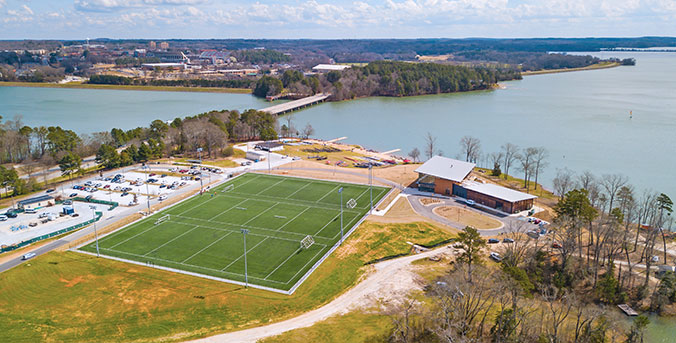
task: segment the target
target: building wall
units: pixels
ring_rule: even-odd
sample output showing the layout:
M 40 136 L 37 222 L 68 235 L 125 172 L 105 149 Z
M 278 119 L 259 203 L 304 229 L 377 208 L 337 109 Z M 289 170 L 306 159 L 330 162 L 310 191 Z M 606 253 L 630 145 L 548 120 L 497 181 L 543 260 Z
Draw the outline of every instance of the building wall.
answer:
M 435 193 L 441 194 L 444 195 L 452 195 L 453 187 L 453 185 L 458 183 L 452 182 L 454 181 L 439 178 L 435 178 Z
M 48 206 L 53 206 L 54 204 L 54 200 L 44 200 L 46 201 L 36 202 L 38 203 L 27 204 L 23 206 L 21 206 L 24 210 L 27 209 L 36 209 Z

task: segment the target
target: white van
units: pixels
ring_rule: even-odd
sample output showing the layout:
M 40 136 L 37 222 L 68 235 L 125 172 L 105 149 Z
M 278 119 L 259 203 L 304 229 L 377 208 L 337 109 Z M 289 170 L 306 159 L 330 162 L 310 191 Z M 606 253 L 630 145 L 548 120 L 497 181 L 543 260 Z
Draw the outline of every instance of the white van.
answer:
M 29 214 L 33 214 L 37 213 L 37 210 L 36 209 L 28 208 L 30 209 L 26 209 L 25 208 L 24 213 Z
M 36 254 L 31 252 L 31 253 L 24 254 L 22 257 L 22 260 L 27 260 L 31 258 L 36 256 Z

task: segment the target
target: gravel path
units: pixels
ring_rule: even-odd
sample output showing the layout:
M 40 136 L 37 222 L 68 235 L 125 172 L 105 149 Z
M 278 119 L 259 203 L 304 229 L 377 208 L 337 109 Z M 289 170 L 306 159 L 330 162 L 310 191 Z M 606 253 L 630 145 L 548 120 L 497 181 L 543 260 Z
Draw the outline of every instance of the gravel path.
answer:
M 406 293 L 413 289 L 420 287 L 416 281 L 416 276 L 411 270 L 411 262 L 439 254 L 448 248 L 442 247 L 415 255 L 403 257 L 374 264 L 375 270 L 357 285 L 326 305 L 287 320 L 259 327 L 217 335 L 194 341 L 195 342 L 255 342 L 266 337 L 275 336 L 291 330 L 311 326 L 332 316 L 346 313 L 353 309 L 373 303 L 375 294 L 379 298 L 387 298 Z

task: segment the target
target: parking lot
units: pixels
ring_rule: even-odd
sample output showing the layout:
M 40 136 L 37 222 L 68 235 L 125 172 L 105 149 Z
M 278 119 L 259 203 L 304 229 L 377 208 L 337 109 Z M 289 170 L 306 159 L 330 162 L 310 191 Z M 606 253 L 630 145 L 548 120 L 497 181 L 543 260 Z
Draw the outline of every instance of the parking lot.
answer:
M 121 214 L 145 210 L 148 202 L 152 205 L 186 189 L 199 187 L 201 180 L 205 185 L 222 177 L 222 170 L 215 168 L 209 168 L 164 166 L 154 166 L 150 168 L 131 167 L 71 183 L 64 184 L 48 194 L 58 199 L 71 200 L 75 212 L 75 216 L 67 215 L 63 216 L 59 215 L 63 210 L 64 205 L 57 205 L 38 209 L 36 214 L 19 213 L 16 218 L 9 218 L 5 221 L 0 221 L 0 245 L 10 245 L 72 226 L 86 221 L 92 218 L 93 214 L 89 206 L 95 206 L 97 211 L 104 212 L 104 221 Z M 109 211 L 110 205 L 99 204 L 80 201 L 72 201 L 75 197 L 80 198 L 116 202 L 120 205 L 113 211 Z M 4 213 L 9 209 L 2 209 L 0 213 Z M 51 213 L 48 219 L 44 213 Z
M 0 223 L 0 245 L 9 245 L 23 241 L 59 230 L 84 222 L 93 218 L 93 211 L 89 206 L 91 205 L 96 206 L 96 211 L 101 211 L 106 209 L 110 206 L 98 204 L 92 204 L 76 201 L 69 205 L 57 205 L 38 209 L 36 213 L 31 214 L 27 213 L 19 213 L 16 218 L 10 218 Z M 63 207 L 73 207 L 74 214 L 70 215 L 63 215 Z

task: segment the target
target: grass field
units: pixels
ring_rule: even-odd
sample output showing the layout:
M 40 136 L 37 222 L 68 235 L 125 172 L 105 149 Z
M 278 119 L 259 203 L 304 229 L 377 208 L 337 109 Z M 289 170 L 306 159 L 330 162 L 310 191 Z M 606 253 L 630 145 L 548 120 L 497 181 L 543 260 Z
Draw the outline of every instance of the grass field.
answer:
M 353 209 L 343 205 L 343 229 L 345 233 L 369 211 L 369 186 L 343 183 L 260 174 L 244 174 L 213 189 L 209 192 L 189 199 L 100 239 L 99 246 L 102 255 L 116 257 L 143 263 L 151 262 L 156 265 L 229 280 L 243 282 L 245 265 L 242 229 L 250 230 L 246 237 L 246 251 L 248 283 L 288 292 L 311 268 L 324 255 L 341 239 L 341 217 L 339 188 L 343 187 L 343 204 L 354 198 L 357 204 Z M 388 192 L 387 188 L 373 187 L 374 204 Z M 316 242 L 308 248 L 301 248 L 300 241 L 311 235 Z M 95 252 L 96 248 L 93 242 L 80 249 L 89 252 Z M 157 224 L 158 219 L 168 215 L 169 219 Z

